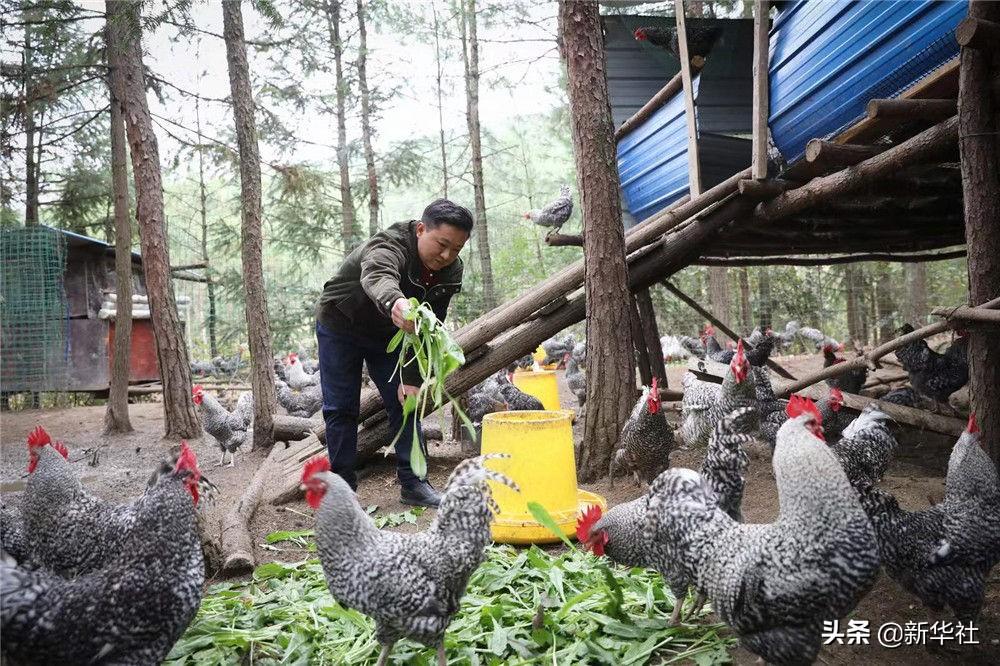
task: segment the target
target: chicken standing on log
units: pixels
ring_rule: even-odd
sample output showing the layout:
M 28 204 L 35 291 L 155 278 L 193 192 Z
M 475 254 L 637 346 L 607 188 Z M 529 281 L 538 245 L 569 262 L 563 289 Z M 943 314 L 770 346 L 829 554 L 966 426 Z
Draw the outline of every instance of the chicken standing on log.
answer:
M 697 582 L 697 588 L 708 595 L 717 614 L 736 631 L 745 647 L 774 664 L 812 663 L 821 645 L 823 621 L 845 617 L 876 581 L 879 569 L 878 547 L 873 529 L 835 455 L 824 442 L 818 412 L 810 401 L 793 396 L 789 403 L 789 419 L 781 428 L 772 462 L 779 495 L 779 518 L 772 524 L 740 524 L 720 510 L 715 494 L 701 475 L 689 469 L 670 469 L 655 480 L 649 492 L 646 533 L 655 549 L 657 568 L 665 572 L 677 568 Z
M 918 392 L 941 403 L 947 403 L 950 395 L 967 384 L 969 379 L 969 371 L 967 353 L 967 337 L 960 335 L 944 353 L 938 353 L 931 349 L 924 339 L 915 340 L 896 350 L 896 356 L 909 376 L 912 387 Z M 914 330 L 910 324 L 904 324 L 898 331 L 904 335 Z
M 537 225 L 550 228 L 549 233 L 557 233 L 569 218 L 573 210 L 573 204 L 571 190 L 567 184 L 560 187 L 560 195 L 542 209 L 534 209 L 524 214 L 524 218 L 532 220 Z
M 196 511 L 201 488 L 213 487 L 201 478 L 195 455 L 183 441 L 178 455 L 160 467 L 143 496 L 130 505 L 117 507 L 129 520 L 115 523 L 117 534 L 111 535 L 115 547 L 104 554 L 107 559 L 86 573 L 67 577 L 45 568 L 31 570 L 4 555 L 0 564 L 0 595 L 4 599 L 0 619 L 5 657 L 22 664 L 160 664 L 198 611 L 205 576 L 202 546 L 198 533 Z M 51 463 L 66 462 L 56 448 L 43 445 L 38 451 L 36 474 L 41 482 L 56 481 Z M 93 537 L 99 521 L 86 520 L 65 536 Z M 62 511 L 59 506 L 48 506 L 45 510 L 59 513 L 62 520 L 85 517 L 78 512 Z M 57 480 L 67 484 L 63 499 L 83 491 L 66 476 Z M 57 499 L 49 493 L 44 499 Z
M 702 26 L 692 25 L 687 27 L 687 41 L 689 57 L 706 57 L 720 36 L 722 31 L 719 26 Z M 636 41 L 647 41 L 651 44 L 669 51 L 679 60 L 680 56 L 678 33 L 676 28 L 663 28 L 652 26 L 636 28 L 633 34 Z
M 329 472 L 329 459 L 323 454 L 307 462 L 302 477 L 307 501 L 316 511 L 316 539 L 319 555 L 331 594 L 342 605 L 369 615 L 375 620 L 377 640 L 383 645 L 378 665 L 384 665 L 395 642 L 405 637 L 438 649 L 438 665 L 446 665 L 443 639 L 447 626 L 457 612 L 469 578 L 483 560 L 485 547 L 491 542 L 490 524 L 497 507 L 487 481 L 499 483 L 519 492 L 518 486 L 505 475 L 487 468 L 485 464 L 489 459 L 510 458 L 505 454 L 491 454 L 462 461 L 451 474 L 444 489 L 439 509 L 428 530 L 413 534 L 379 530 L 359 503 L 356 495 L 341 477 Z
M 630 416 L 623 428 L 619 447 L 613 455 L 610 463 L 609 476 L 609 485 L 613 484 L 616 472 L 631 472 L 638 485 L 647 485 L 669 466 L 670 453 L 674 446 L 674 435 L 663 410 L 659 396 L 658 378 L 654 376 L 651 387 L 645 387 Z

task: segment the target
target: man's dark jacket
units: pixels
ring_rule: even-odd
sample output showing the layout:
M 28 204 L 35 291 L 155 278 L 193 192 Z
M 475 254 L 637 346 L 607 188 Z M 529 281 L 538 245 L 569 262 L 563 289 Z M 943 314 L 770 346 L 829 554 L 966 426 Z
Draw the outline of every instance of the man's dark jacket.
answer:
M 423 267 L 417 251 L 416 220 L 395 224 L 373 236 L 347 256 L 336 273 L 325 285 L 316 309 L 317 321 L 328 329 L 387 341 L 398 330 L 391 320 L 392 306 L 397 299 L 414 297 L 429 304 L 439 319 L 443 321 L 452 296 L 460 291 L 463 273 L 463 264 L 460 258 L 434 275 L 434 286 L 426 287 L 422 279 Z M 407 373 L 406 379 L 412 379 L 412 373 Z

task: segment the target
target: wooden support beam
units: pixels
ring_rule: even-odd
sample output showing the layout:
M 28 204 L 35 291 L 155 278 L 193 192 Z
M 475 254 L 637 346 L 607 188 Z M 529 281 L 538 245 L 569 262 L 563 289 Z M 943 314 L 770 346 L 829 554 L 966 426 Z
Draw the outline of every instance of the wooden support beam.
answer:
M 985 322 L 995 324 L 1000 323 L 1000 311 L 994 310 L 984 310 L 980 308 L 972 308 L 965 306 L 951 308 L 935 308 L 931 314 L 935 316 L 939 316 L 949 320 Z
M 828 169 L 839 168 L 853 165 L 870 158 L 886 150 L 889 146 L 849 144 L 841 144 L 819 139 L 812 139 L 806 144 L 805 157 L 806 161 Z
M 754 5 L 753 97 L 752 120 L 752 179 L 761 180 L 767 178 L 768 156 L 769 79 L 769 0 L 755 0 Z
M 743 179 L 739 181 L 738 188 L 739 193 L 750 199 L 757 201 L 762 201 L 769 200 L 783 193 L 788 190 L 793 189 L 802 184 L 793 181 L 778 179 L 765 179 L 761 180 L 749 179 Z
M 968 17 L 960 22 L 955 31 L 956 40 L 960 46 L 981 50 L 987 52 L 995 52 L 1000 44 L 1000 24 L 982 18 Z
M 614 138 L 617 142 L 641 125 L 654 113 L 677 94 L 682 88 L 682 72 L 679 71 L 631 117 L 625 120 L 619 128 L 615 131 Z M 705 59 L 701 56 L 694 56 L 690 62 L 690 70 L 693 75 L 700 71 L 704 65 Z
M 791 394 L 821 381 L 839 376 L 857 368 L 871 365 L 880 358 L 914 341 L 948 330 L 952 326 L 948 321 L 941 321 L 915 330 L 885 343 L 868 352 L 829 367 L 786 385 L 776 392 L 777 397 L 786 397 Z M 984 309 L 995 309 L 1000 307 L 1000 297 L 977 306 Z
M 577 246 L 582 247 L 584 243 L 583 235 L 554 233 L 548 233 L 544 239 L 546 244 L 553 247 L 562 246 Z
M 957 142 L 957 117 L 953 117 L 920 133 L 895 147 L 848 168 L 830 175 L 814 179 L 802 187 L 786 192 L 769 202 L 759 204 L 754 214 L 759 220 L 773 221 L 795 215 L 808 208 L 831 200 L 838 196 L 870 185 L 872 181 L 885 177 L 909 166 L 937 159 L 953 150 Z
M 697 139 L 697 126 L 694 103 L 692 76 L 687 40 L 686 23 L 683 0 L 675 0 L 675 14 L 681 65 L 681 70 L 688 144 L 689 190 L 692 197 L 696 197 L 702 192 L 699 154 Z
M 668 280 L 665 279 L 660 282 L 664 287 L 679 299 L 711 322 L 716 328 L 729 337 L 735 342 L 739 340 L 740 336 L 733 331 L 727 324 L 707 310 L 675 286 Z M 768 358 L 765 364 L 786 379 L 794 379 L 794 376 L 772 359 Z
M 781 265 L 804 266 L 828 265 L 878 261 L 917 263 L 952 259 L 966 256 L 966 250 L 962 249 L 946 252 L 939 252 L 919 254 L 875 253 L 854 254 L 839 256 L 781 256 L 737 257 L 729 258 L 704 256 L 698 259 L 695 263 L 699 265 L 714 266 L 760 266 Z
M 953 99 L 871 99 L 866 106 L 866 113 L 868 118 L 873 119 L 883 118 L 888 119 L 921 120 L 939 122 L 954 116 L 957 112 L 957 101 Z

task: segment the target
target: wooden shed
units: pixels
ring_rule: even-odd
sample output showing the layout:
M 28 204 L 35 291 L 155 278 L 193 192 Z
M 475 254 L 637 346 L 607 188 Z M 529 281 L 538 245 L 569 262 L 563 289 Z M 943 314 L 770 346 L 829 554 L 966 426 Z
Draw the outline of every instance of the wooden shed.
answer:
M 101 240 L 46 226 L 6 229 L 0 232 L 0 258 L 2 265 L 0 288 L 0 392 L 6 394 L 27 391 L 77 391 L 103 393 L 109 389 L 115 311 L 114 294 L 117 286 L 114 247 Z M 130 383 L 158 382 L 159 375 L 153 331 L 148 308 L 141 256 L 133 252 L 131 278 L 134 295 Z

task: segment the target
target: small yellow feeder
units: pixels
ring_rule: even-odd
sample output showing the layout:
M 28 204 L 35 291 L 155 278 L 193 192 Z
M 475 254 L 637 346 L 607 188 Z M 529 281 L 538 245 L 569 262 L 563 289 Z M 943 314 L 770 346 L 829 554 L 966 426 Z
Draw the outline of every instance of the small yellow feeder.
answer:
M 507 475 L 521 486 L 519 494 L 499 484 L 492 483 L 493 495 L 500 509 L 491 527 L 493 539 L 498 542 L 516 544 L 558 542 L 558 537 L 536 521 L 526 506 L 528 502 L 537 502 L 545 508 L 568 537 L 574 535 L 577 516 L 587 505 L 596 504 L 606 510 L 605 498 L 577 488 L 574 453 L 570 415 L 565 411 L 517 411 L 489 414 L 483 420 L 482 453 L 508 453 L 512 458 L 492 461 L 489 466 Z
M 541 401 L 545 410 L 557 411 L 561 409 L 556 373 L 552 371 L 534 371 L 536 372 L 514 373 L 513 378 L 513 384 L 524 392 L 537 398 Z

